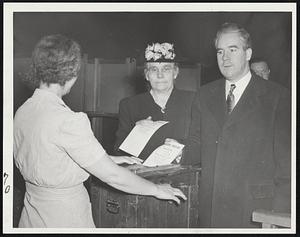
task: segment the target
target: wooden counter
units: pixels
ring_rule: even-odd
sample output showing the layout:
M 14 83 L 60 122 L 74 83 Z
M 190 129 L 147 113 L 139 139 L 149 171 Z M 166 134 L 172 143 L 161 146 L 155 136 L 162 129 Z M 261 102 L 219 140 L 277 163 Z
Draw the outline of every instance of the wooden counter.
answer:
M 176 165 L 170 165 L 158 167 L 137 169 L 135 165 L 127 167 L 138 175 L 156 183 L 169 183 L 174 187 L 180 188 L 188 198 L 186 201 L 182 201 L 179 206 L 174 202 L 170 201 L 160 200 L 153 197 L 128 194 L 113 188 L 93 177 L 91 184 L 91 197 L 93 216 L 96 227 L 103 228 L 119 228 L 123 227 L 134 228 L 186 228 L 193 227 L 195 228 L 199 226 L 199 207 L 198 196 L 199 188 L 198 181 L 200 172 L 200 168 Z

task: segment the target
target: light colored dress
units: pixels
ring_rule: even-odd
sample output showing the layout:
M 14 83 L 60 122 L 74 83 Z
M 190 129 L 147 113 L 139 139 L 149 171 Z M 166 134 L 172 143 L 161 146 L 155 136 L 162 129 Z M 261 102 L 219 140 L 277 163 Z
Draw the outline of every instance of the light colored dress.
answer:
M 24 199 L 24 207 L 22 211 L 19 227 L 31 227 L 35 228 L 40 227 L 78 227 L 82 228 L 87 227 L 95 227 L 92 217 L 90 200 L 86 189 L 82 183 L 90 176 L 84 168 L 89 166 L 98 161 L 106 152 L 94 136 L 90 126 L 90 122 L 86 114 L 73 112 L 61 99 L 53 93 L 40 89 L 36 89 L 32 97 L 27 100 L 17 111 L 14 120 L 14 146 L 13 150 L 15 162 L 26 182 L 26 191 Z

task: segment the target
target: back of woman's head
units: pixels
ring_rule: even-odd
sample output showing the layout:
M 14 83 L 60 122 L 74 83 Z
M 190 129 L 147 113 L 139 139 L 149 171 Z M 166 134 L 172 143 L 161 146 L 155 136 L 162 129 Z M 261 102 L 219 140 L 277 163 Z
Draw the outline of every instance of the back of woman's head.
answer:
M 73 40 L 66 37 L 62 35 L 50 35 L 44 37 L 38 42 L 33 51 L 32 56 L 32 63 L 30 72 L 28 75 L 28 80 L 36 86 L 39 86 L 41 82 L 48 85 L 53 83 L 57 83 L 63 86 L 66 82 L 77 76 L 80 68 L 81 58 L 81 52 L 79 44 Z

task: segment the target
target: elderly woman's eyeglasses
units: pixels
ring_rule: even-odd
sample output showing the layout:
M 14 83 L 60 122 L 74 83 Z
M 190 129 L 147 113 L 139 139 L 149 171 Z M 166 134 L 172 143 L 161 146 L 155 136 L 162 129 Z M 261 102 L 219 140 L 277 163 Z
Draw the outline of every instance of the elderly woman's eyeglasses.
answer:
M 171 66 L 163 66 L 162 68 L 154 67 L 156 66 L 152 66 L 148 68 L 148 72 L 154 74 L 154 73 L 158 73 L 160 72 L 164 74 L 170 74 L 173 70 L 174 68 Z

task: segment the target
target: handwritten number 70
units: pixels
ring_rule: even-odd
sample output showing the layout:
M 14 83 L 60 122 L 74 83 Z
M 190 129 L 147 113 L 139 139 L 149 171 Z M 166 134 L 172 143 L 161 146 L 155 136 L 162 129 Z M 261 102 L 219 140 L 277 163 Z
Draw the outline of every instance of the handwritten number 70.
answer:
M 5 171 L 4 174 L 4 188 L 5 186 L 4 192 L 7 193 L 10 191 L 10 185 L 6 185 L 7 180 L 9 176 Z

